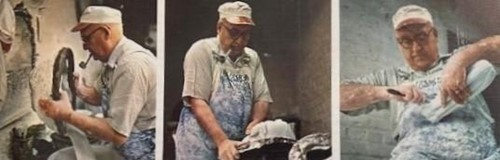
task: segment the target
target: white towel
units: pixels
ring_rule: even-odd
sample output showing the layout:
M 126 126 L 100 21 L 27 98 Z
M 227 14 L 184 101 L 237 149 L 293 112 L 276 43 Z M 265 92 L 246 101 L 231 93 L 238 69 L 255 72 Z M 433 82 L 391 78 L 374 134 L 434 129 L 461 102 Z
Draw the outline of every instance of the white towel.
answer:
M 283 138 L 292 140 L 296 140 L 296 137 L 290 126 L 285 122 L 280 119 L 276 119 L 278 120 L 270 121 L 266 121 L 259 123 L 252 128 L 250 134 L 243 139 L 240 144 L 245 144 L 246 147 L 239 149 L 239 152 L 242 153 L 248 151 L 248 150 L 257 149 L 265 145 L 265 140 L 267 140 L 275 138 Z
M 74 151 L 75 151 L 76 159 L 81 160 L 96 160 L 96 156 L 93 150 L 92 149 L 90 142 L 89 142 L 85 133 L 79 129 L 70 124 L 66 123 L 66 128 L 67 134 L 70 138 L 73 145 Z

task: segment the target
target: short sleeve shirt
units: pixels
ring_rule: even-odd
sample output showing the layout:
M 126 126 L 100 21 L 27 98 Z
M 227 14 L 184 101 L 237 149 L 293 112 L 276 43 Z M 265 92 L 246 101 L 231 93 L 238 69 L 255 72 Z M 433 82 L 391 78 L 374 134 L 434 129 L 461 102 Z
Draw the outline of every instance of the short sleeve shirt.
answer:
M 369 75 L 354 79 L 344 80 L 340 83 L 345 84 L 355 83 L 358 84 L 364 84 L 380 86 L 395 86 L 401 84 L 405 82 L 410 82 L 427 77 L 434 76 L 439 76 L 448 59 L 451 55 L 442 55 L 439 59 L 437 63 L 430 69 L 424 72 L 419 71 L 415 71 L 408 66 L 383 70 Z M 346 113 L 350 115 L 363 114 L 367 113 L 375 109 L 390 109 L 391 113 L 391 120 L 392 126 L 394 130 L 394 136 L 398 136 L 397 135 L 399 131 L 398 124 L 401 119 L 401 115 L 405 110 L 407 106 L 403 102 L 395 101 L 388 101 L 380 102 L 364 108 L 360 110 L 349 112 Z M 482 114 L 485 119 L 492 123 L 493 123 L 493 119 L 490 115 L 489 109 L 484 99 L 481 95 L 473 99 L 468 104 L 476 104 L 475 108 Z
M 245 136 L 244 128 L 250 119 L 252 109 L 254 101 L 261 101 L 272 102 L 263 71 L 262 66 L 256 52 L 251 49 L 246 47 L 243 53 L 234 61 L 229 58 L 227 54 L 220 49 L 219 41 L 217 37 L 200 40 L 194 43 L 188 51 L 185 57 L 184 64 L 184 88 L 182 96 L 185 101 L 190 97 L 205 100 L 209 106 L 218 124 L 229 139 L 239 139 Z M 182 109 L 177 130 L 178 135 L 177 140 L 187 146 L 182 148 L 193 148 L 192 143 L 204 143 L 211 148 L 215 146 L 210 138 L 202 138 L 208 136 L 205 131 L 201 128 L 191 110 L 189 103 L 185 102 L 185 107 Z
M 125 136 L 129 136 L 131 132 L 137 132 L 149 129 L 155 128 L 156 110 L 156 65 L 155 58 L 152 53 L 136 43 L 124 37 L 119 42 L 113 51 L 102 75 L 107 80 L 103 80 L 103 88 L 109 88 L 109 107 L 108 116 L 106 120 L 112 127 L 116 131 Z
M 259 57 L 255 51 L 247 47 L 244 50 L 244 55 L 240 56 L 236 61 L 232 62 L 229 58 L 227 54 L 223 53 L 221 49 L 219 49 L 219 41 L 216 37 L 209 38 L 200 40 L 192 45 L 185 58 L 184 65 L 184 84 L 182 96 L 183 98 L 190 97 L 202 99 L 209 102 L 219 87 L 221 79 L 221 74 L 245 75 L 243 77 L 239 76 L 228 76 L 234 78 L 248 78 L 252 94 L 252 101 L 260 101 L 272 102 L 272 100 L 267 83 Z

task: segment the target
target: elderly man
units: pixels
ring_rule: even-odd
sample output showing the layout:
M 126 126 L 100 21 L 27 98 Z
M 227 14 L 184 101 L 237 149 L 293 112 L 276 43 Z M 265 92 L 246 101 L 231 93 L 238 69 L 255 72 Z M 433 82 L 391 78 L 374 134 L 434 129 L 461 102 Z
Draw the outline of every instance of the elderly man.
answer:
M 218 158 L 225 160 L 238 159 L 239 155 L 234 140 L 242 139 L 254 125 L 265 119 L 268 111 L 268 105 L 272 101 L 264 75 L 262 66 L 257 53 L 246 46 L 249 40 L 251 30 L 255 24 L 251 17 L 251 7 L 244 2 L 226 2 L 218 8 L 219 18 L 217 25 L 217 37 L 207 38 L 195 42 L 187 52 L 184 63 L 184 87 L 182 96 L 185 106 L 182 110 L 175 138 L 176 144 L 176 158 L 182 160 L 214 160 Z
M 47 116 L 69 123 L 100 138 L 114 143 L 119 151 L 127 160 L 154 159 L 155 138 L 156 82 L 156 72 L 155 57 L 147 50 L 124 36 L 122 27 L 121 12 L 112 8 L 101 6 L 89 6 L 84 11 L 78 24 L 73 28 L 72 32 L 80 31 L 84 49 L 89 50 L 92 56 L 106 65 L 101 77 L 101 86 L 97 88 L 87 86 L 77 79 L 77 95 L 86 102 L 91 104 L 108 106 L 107 117 L 103 118 L 95 118 L 74 112 L 71 108 L 67 95 L 63 94 L 62 100 L 56 102 L 42 98 L 38 103 Z
M 395 130 L 395 137 L 398 143 L 391 153 L 392 159 L 404 160 L 415 159 L 494 159 L 499 157 L 492 127 L 493 120 L 489 114 L 489 110 L 482 96 L 468 97 L 469 91 L 466 85 L 466 68 L 481 58 L 477 47 L 466 47 L 460 51 L 474 52 L 477 54 L 468 54 L 460 53 L 451 59 L 449 54 L 440 56 L 437 47 L 438 35 L 431 16 L 427 9 L 414 5 L 409 5 L 400 8 L 393 17 L 394 32 L 399 49 L 403 56 L 407 66 L 388 69 L 355 79 L 343 81 L 340 88 L 340 109 L 349 114 L 357 114 L 379 108 L 390 108 L 393 112 L 392 119 Z M 419 83 L 420 79 L 425 79 L 429 77 L 441 77 L 441 82 L 436 81 L 440 88 L 434 87 L 435 92 L 439 92 L 444 105 L 450 96 L 455 102 L 464 104 L 463 108 L 454 111 L 436 123 L 428 120 L 421 113 L 413 112 L 420 107 L 430 107 L 420 105 L 425 103 L 435 95 L 423 94 L 427 91 L 419 90 L 432 84 Z

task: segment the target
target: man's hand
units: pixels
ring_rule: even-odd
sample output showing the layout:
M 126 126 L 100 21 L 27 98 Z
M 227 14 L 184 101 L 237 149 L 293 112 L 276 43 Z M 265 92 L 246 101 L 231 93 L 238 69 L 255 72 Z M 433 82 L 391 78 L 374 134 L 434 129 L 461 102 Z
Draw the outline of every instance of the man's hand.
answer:
M 90 86 L 87 86 L 85 83 L 85 79 L 75 72 L 76 73 L 73 73 L 76 91 L 76 95 L 87 103 L 91 104 L 96 106 L 101 104 L 101 96 L 97 91 L 97 90 Z
M 218 150 L 218 154 L 219 160 L 235 160 L 240 158 L 239 155 L 239 153 L 236 148 L 237 143 L 238 142 L 227 139 L 223 141 L 217 146 Z
M 454 101 L 460 104 L 466 103 L 465 102 L 469 96 L 470 92 L 468 87 L 466 83 L 466 68 L 457 63 L 447 63 L 442 73 L 441 81 L 440 96 L 443 107 L 447 104 L 449 96 L 453 101 Z
M 398 95 L 390 95 L 390 99 L 395 99 L 404 102 L 419 103 L 423 102 L 424 98 L 425 98 L 423 94 L 420 91 L 414 84 L 409 82 L 406 82 L 401 84 L 398 86 L 392 88 L 398 91 L 403 94 L 404 94 L 404 96 Z
M 39 100 L 39 105 L 41 109 L 45 115 L 51 118 L 58 120 L 65 120 L 69 118 L 73 111 L 71 107 L 71 104 L 68 96 L 66 92 L 62 91 L 61 95 L 61 99 L 57 101 L 55 101 L 48 99 L 44 98 Z
M 73 73 L 75 83 L 76 93 L 77 96 L 83 99 L 86 95 L 85 90 L 90 87 L 85 84 L 85 79 L 78 74 L 80 73 L 75 73 L 77 72 Z
M 259 121 L 251 121 L 247 126 L 245 132 L 246 135 L 249 135 L 250 134 L 252 129 L 253 129 L 253 127 L 259 123 L 261 122 Z

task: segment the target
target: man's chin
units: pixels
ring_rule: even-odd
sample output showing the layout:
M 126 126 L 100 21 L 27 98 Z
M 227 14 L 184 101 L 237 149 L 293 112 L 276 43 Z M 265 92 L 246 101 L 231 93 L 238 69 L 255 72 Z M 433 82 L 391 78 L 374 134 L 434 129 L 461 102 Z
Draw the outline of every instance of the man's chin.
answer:
M 231 50 L 230 55 L 240 55 L 244 52 L 242 50 Z
M 417 64 L 412 66 L 413 69 L 419 71 L 426 71 L 432 68 L 433 66 L 432 64 L 426 63 L 424 64 Z

